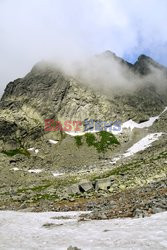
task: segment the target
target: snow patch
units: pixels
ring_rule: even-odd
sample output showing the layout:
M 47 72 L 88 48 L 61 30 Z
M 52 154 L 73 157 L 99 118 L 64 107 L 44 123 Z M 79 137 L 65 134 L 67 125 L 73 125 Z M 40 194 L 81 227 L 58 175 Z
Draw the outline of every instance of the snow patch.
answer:
M 9 170 L 18 171 L 20 170 L 20 169 L 16 167 L 14 167 Z
M 87 133 L 96 133 L 100 131 L 94 130 L 89 130 L 87 131 L 80 131 L 74 132 L 76 131 L 69 132 L 67 132 L 65 133 L 71 136 L 82 136 L 86 134 Z M 121 133 L 122 131 L 122 129 L 119 130 L 121 131 L 117 131 L 112 128 L 109 127 L 105 130 L 108 132 L 113 132 L 111 133 L 115 135 Z
M 138 129 L 147 128 L 153 125 L 154 122 L 159 119 L 159 116 L 154 116 L 156 117 L 151 117 L 148 121 L 140 123 L 140 124 L 137 123 L 132 120 L 126 121 L 128 122 L 123 123 L 122 128 L 123 129 L 129 129 L 127 128 L 131 129 L 131 131 L 135 128 L 140 128 Z
M 40 169 L 31 169 L 27 171 L 30 173 L 40 173 L 44 170 Z
M 167 107 L 165 107 L 165 108 L 160 114 L 160 115 L 153 117 L 152 117 L 147 121 L 143 122 L 139 124 L 135 122 L 132 120 L 130 120 L 122 124 L 122 129 L 129 129 L 127 128 L 131 129 L 131 132 L 134 128 L 138 128 L 141 129 L 151 127 L 155 121 L 159 119 L 162 114 L 167 111 Z
M 94 249 L 95 250 L 101 249 L 102 250 L 108 250 L 112 249 L 116 250 L 143 249 L 157 249 L 159 250 L 167 248 L 167 241 L 166 237 L 167 233 L 167 212 L 157 214 L 150 217 L 135 219 L 128 218 L 124 219 L 105 220 L 97 221 L 90 221 L 78 222 L 78 217 L 82 212 L 67 212 L 57 213 L 53 212 L 37 213 L 5 211 L 0 211 L 0 223 L 1 227 L 0 234 L 0 249 L 10 249 L 14 250 L 23 249 L 27 249 L 31 250 L 35 249 L 52 250 L 58 249 L 59 250 L 66 250 L 71 245 L 86 250 Z M 47 224 L 52 226 L 50 227 L 43 227 Z
M 26 149 L 31 152 L 32 152 L 36 149 L 34 147 L 32 148 Z
M 154 133 L 150 134 L 143 138 L 132 146 L 133 147 L 129 148 L 125 154 L 123 154 L 123 157 L 127 157 L 131 156 L 140 151 L 142 151 L 151 146 L 153 142 L 158 140 L 159 138 L 163 133 Z
M 72 131 L 70 132 L 64 132 L 67 134 L 71 136 L 82 136 L 87 132 L 77 131 Z
M 160 115 L 160 116 L 167 111 L 167 107 L 166 106 L 164 110 Z
M 35 149 L 34 147 L 32 148 L 26 149 L 30 152 L 35 152 L 37 154 L 39 151 L 39 149 Z
M 163 133 L 162 132 L 160 133 L 153 133 L 146 136 L 140 140 L 127 150 L 126 153 L 123 154 L 117 157 L 113 158 L 111 162 L 110 163 L 114 165 L 114 164 L 121 159 L 126 158 L 132 156 L 137 153 L 144 150 L 152 145 L 153 142 L 158 140 L 160 136 L 162 136 Z
M 60 173 L 54 172 L 52 173 L 54 177 L 62 176 L 63 174 L 64 173 Z
M 114 126 L 110 127 L 107 128 L 106 131 L 111 132 L 113 133 L 111 134 L 117 135 L 121 133 L 125 129 L 130 129 L 131 131 L 135 128 L 144 129 L 142 128 L 147 128 L 152 126 L 156 120 L 158 120 L 163 113 L 167 111 L 167 107 L 165 107 L 165 109 L 157 116 L 155 116 L 148 119 L 150 120 L 140 123 L 138 123 L 134 121 L 131 119 L 123 123 L 120 130 L 118 132 L 115 128 L 114 130 Z M 95 130 L 89 131 L 76 131 L 66 132 L 66 134 L 73 136 L 81 136 L 87 133 L 95 133 L 99 132 Z
M 57 144 L 59 142 L 51 139 L 48 141 L 52 144 Z

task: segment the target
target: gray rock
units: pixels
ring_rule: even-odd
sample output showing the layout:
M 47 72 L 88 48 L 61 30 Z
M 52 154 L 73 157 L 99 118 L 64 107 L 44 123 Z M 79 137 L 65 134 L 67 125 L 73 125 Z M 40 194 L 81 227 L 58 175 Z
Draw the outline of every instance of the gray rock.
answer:
M 23 201 L 25 201 L 27 199 L 27 195 L 23 194 L 20 196 L 20 200 Z
M 159 207 L 153 207 L 152 209 L 153 213 L 159 213 L 167 211 L 166 210 L 166 209 Z
M 43 224 L 43 227 L 49 229 L 53 229 L 51 228 L 62 226 L 63 224 L 64 223 L 59 224 L 49 223 L 45 223 L 47 224 Z
M 67 250 L 82 250 L 79 248 L 70 246 L 70 247 L 67 248 Z
M 109 178 L 106 178 L 102 179 L 96 180 L 95 186 L 95 190 L 99 191 L 97 190 L 103 190 L 107 191 L 111 186 L 111 179 Z
M 81 192 L 85 192 L 92 191 L 93 190 L 93 186 L 92 182 L 83 182 L 85 183 L 80 183 L 79 186 L 79 188 Z
M 23 205 L 22 203 L 19 209 L 26 209 L 27 207 L 27 205 L 24 201 Z
M 143 218 L 147 216 L 148 216 L 148 214 L 146 210 L 140 209 L 135 209 L 134 213 L 133 214 L 134 217 L 137 218 Z
M 81 193 L 79 189 L 79 185 L 77 184 L 75 184 L 71 186 L 67 189 L 67 192 L 70 194 L 80 194 Z

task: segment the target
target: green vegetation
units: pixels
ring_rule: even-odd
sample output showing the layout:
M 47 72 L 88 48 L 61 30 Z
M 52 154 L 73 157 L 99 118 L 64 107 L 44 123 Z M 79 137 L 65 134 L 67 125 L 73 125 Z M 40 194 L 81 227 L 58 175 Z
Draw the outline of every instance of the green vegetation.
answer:
M 71 185 L 79 182 L 82 177 L 78 176 L 71 176 L 69 179 L 69 177 L 57 179 L 53 180 L 47 179 L 42 180 L 42 182 L 35 186 L 31 187 L 25 186 L 27 187 L 18 188 L 17 192 L 20 193 L 26 193 L 30 191 L 37 193 L 45 191 L 50 187 L 50 188 L 54 188 L 55 190 L 62 187 L 63 189 L 65 186 L 69 186 Z
M 83 139 L 85 139 L 88 146 L 88 147 L 93 146 L 94 146 L 99 154 L 102 153 L 104 158 L 104 156 L 105 154 L 108 149 L 111 149 L 111 146 L 115 144 L 120 144 L 116 137 L 111 133 L 104 131 L 102 131 L 95 134 L 91 133 L 87 133 L 83 136 L 78 136 L 74 137 L 77 146 L 81 146 L 83 143 Z
M 20 154 L 24 155 L 28 157 L 30 157 L 30 154 L 28 150 L 24 148 L 16 148 L 18 149 L 8 150 L 9 151 L 4 150 L 0 153 L 2 153 L 10 157 L 14 156 L 18 154 Z
M 116 137 L 112 134 L 105 131 L 101 131 L 100 133 L 99 131 L 100 141 L 95 143 L 95 146 L 98 152 L 99 153 L 103 153 L 103 157 L 105 153 L 109 148 L 110 150 L 111 145 L 116 144 L 118 145 L 119 143 Z
M 96 139 L 95 135 L 91 133 L 87 133 L 86 135 L 85 133 L 86 142 L 88 146 L 95 146 L 96 140 Z
M 113 175 L 115 176 L 115 175 L 117 176 L 124 175 L 129 173 L 130 175 L 130 172 L 135 170 L 136 169 L 141 168 L 141 164 L 143 164 L 139 161 L 137 162 L 132 162 L 115 168 L 111 170 L 107 171 L 100 175 L 92 175 L 91 179 L 89 180 L 93 181 L 97 179 L 100 179 L 109 177 Z
M 157 160 L 165 158 L 163 159 L 166 159 L 167 157 L 167 152 L 165 151 L 166 152 L 161 152 L 158 156 L 154 157 L 153 160 Z
M 77 147 L 78 145 L 78 147 L 82 145 L 82 136 L 76 136 L 74 137 Z

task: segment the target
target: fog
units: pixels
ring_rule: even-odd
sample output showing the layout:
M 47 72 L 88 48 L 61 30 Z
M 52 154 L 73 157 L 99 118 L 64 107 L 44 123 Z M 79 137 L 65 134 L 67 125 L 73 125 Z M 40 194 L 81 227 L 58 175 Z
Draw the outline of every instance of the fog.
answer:
M 162 64 L 167 65 L 167 19 L 166 14 L 167 4 L 167 0 L 129 0 L 125 1 L 119 0 L 28 0 L 0 0 L 0 30 L 1 34 L 0 45 L 0 93 L 1 95 L 6 84 L 10 81 L 23 76 L 29 72 L 34 64 L 41 60 L 54 61 L 67 66 L 66 71 L 72 71 L 73 74 L 78 74 L 79 66 L 75 67 L 68 67 L 79 61 L 80 69 L 80 80 L 106 87 L 111 85 L 123 88 L 126 86 L 131 89 L 139 79 L 134 79 L 127 69 L 118 63 L 109 62 L 101 58 L 100 62 L 94 59 L 89 59 L 94 55 L 98 55 L 106 50 L 110 50 L 114 52 L 119 56 L 133 63 L 140 54 L 147 54 Z M 157 82 L 164 77 L 160 74 L 153 74 L 158 77 Z
M 136 62 L 136 65 L 128 62 L 110 51 L 105 51 L 104 53 L 98 54 L 94 56 L 88 57 L 83 60 L 79 59 L 75 61 L 70 62 L 61 60 L 55 60 L 41 64 L 40 70 L 44 67 L 48 66 L 52 67 L 61 71 L 68 76 L 73 78 L 85 86 L 87 86 L 99 91 L 110 96 L 120 94 L 133 94 L 137 90 L 143 87 L 150 86 L 155 87 L 158 93 L 162 93 L 167 90 L 167 68 L 151 59 L 150 57 L 145 57 L 144 62 L 138 58 Z M 143 65 L 146 72 L 143 74 L 139 71 L 143 69 Z

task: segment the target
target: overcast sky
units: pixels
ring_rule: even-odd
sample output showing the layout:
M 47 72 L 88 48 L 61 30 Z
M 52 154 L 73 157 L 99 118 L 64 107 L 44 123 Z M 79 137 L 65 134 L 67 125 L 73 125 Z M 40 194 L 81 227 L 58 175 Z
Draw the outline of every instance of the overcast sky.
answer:
M 144 53 L 152 57 L 161 63 L 167 65 L 167 0 L 0 0 L 0 32 L 1 36 L 0 41 L 0 93 L 6 84 L 10 81 L 23 76 L 28 72 L 37 61 L 50 59 L 73 60 L 86 57 L 106 50 L 110 50 L 130 61 L 134 61 L 140 53 Z

